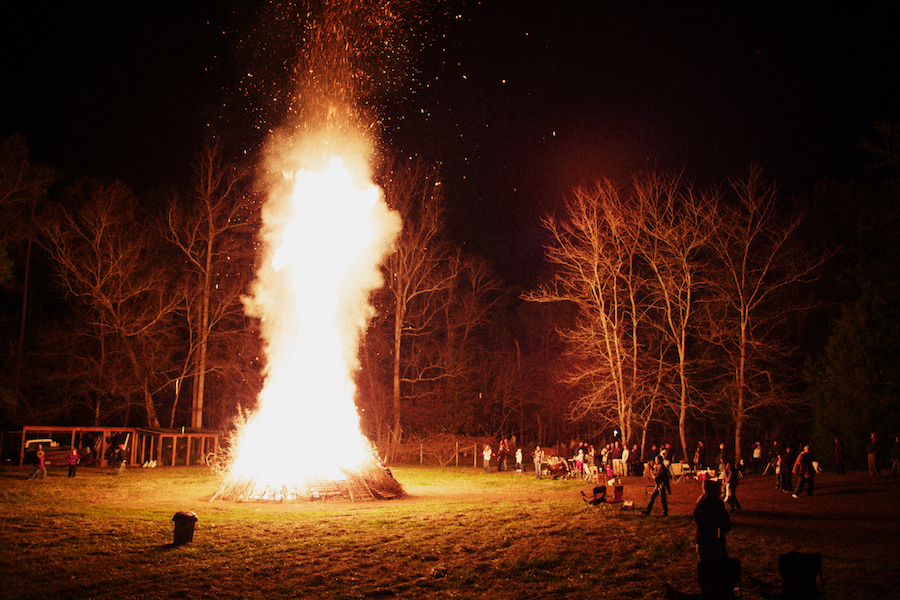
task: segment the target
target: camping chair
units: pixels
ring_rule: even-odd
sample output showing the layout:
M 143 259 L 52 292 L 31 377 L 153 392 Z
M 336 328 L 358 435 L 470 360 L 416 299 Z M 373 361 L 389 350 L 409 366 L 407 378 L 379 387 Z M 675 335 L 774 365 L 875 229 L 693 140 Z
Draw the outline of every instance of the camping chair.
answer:
M 582 491 L 581 492 L 582 498 L 589 510 L 593 510 L 597 509 L 605 511 L 608 509 L 608 503 L 606 497 L 606 486 L 600 485 L 593 488 L 592 496 L 589 496 Z
M 820 553 L 806 553 L 790 552 L 779 556 L 779 573 L 782 579 L 782 599 L 787 600 L 810 600 L 821 598 L 824 594 L 821 588 L 825 586 L 822 573 L 822 558 Z
M 687 463 L 672 463 L 670 467 L 670 472 L 674 483 L 679 483 L 685 479 L 685 477 L 689 476 L 691 472 L 691 466 Z
M 594 483 L 600 483 L 600 476 L 598 467 L 595 465 L 588 465 L 588 469 L 589 475 L 588 480 Z

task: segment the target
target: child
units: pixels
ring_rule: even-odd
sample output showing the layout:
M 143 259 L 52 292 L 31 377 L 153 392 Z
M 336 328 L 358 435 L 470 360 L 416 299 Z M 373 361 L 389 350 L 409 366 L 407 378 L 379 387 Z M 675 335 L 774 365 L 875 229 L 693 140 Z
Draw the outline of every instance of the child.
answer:
M 69 466 L 68 477 L 70 478 L 74 478 L 76 473 L 76 467 L 80 461 L 80 457 L 75 447 L 72 447 L 70 452 L 67 457 L 67 461 Z

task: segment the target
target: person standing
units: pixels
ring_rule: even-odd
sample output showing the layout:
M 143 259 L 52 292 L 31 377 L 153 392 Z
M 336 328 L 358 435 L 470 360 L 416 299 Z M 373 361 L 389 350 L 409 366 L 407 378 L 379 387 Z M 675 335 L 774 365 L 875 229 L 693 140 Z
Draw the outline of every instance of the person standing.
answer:
M 80 457 L 78 453 L 76 448 L 73 446 L 67 456 L 68 470 L 68 478 L 74 478 L 76 473 L 76 467 L 80 461 Z
M 895 440 L 891 450 L 892 468 L 892 479 L 897 480 L 900 476 L 900 436 L 895 436 Z
M 490 444 L 485 444 L 483 451 L 483 459 L 484 471 L 489 474 L 491 471 L 490 463 L 492 455 L 492 450 Z
M 639 448 L 637 444 L 633 444 L 632 448 L 629 454 L 629 472 L 634 476 L 641 476 L 641 457 Z
M 797 485 L 792 494 L 793 499 L 798 497 L 804 486 L 807 486 L 808 495 L 812 497 L 814 486 L 814 470 L 808 444 L 806 445 L 797 457 L 792 472 L 798 476 L 798 480 Z
M 574 458 L 575 468 L 575 472 L 579 478 L 582 478 L 584 474 L 584 453 L 583 449 L 579 448 Z
M 38 445 L 33 464 L 34 470 L 28 478 L 30 480 L 35 478 L 40 474 L 40 479 L 44 479 L 46 477 L 45 456 L 43 449 L 42 444 L 38 444 Z
M 535 466 L 536 476 L 537 479 L 542 479 L 542 466 L 544 459 L 544 454 L 540 446 L 536 446 L 535 450 L 533 454 L 533 461 Z
M 720 483 L 716 480 L 703 480 L 703 494 L 698 500 L 693 513 L 697 529 L 696 537 L 697 549 L 700 561 L 727 558 L 726 541 L 725 534 L 731 530 L 730 518 L 723 502 L 720 497 Z
M 653 478 L 656 485 L 648 504 L 643 514 L 648 515 L 651 513 L 653 505 L 657 497 L 660 497 L 661 502 L 663 509 L 663 516 L 668 516 L 667 492 L 668 476 L 669 472 L 663 461 L 663 457 L 657 454 L 653 470 Z
M 780 463 L 781 485 L 781 490 L 786 493 L 791 493 L 793 488 L 792 481 L 792 467 L 794 459 L 790 446 L 786 446 Z
M 780 471 L 782 455 L 782 451 L 776 439 L 772 444 L 769 454 L 769 463 L 775 475 L 776 482 L 776 490 L 781 489 L 781 476 Z
M 758 441 L 753 444 L 752 448 L 751 461 L 754 475 L 760 474 L 762 467 L 762 444 Z
M 609 455 L 609 459 L 610 459 L 614 476 L 619 477 L 623 476 L 622 463 L 622 448 L 620 443 L 617 439 L 614 443 Z
M 729 460 L 729 454 L 727 449 L 725 443 L 719 443 L 719 451 L 716 460 L 716 465 L 719 470 L 719 474 L 720 478 L 724 477 L 724 474 L 721 470 L 725 462 Z
M 836 435 L 834 438 L 834 460 L 837 474 L 845 474 L 844 462 L 845 458 L 844 451 L 841 440 Z
M 516 471 L 518 475 L 522 475 L 524 473 L 523 460 L 523 455 L 522 448 L 518 447 L 515 454 L 516 466 Z
M 866 447 L 867 453 L 869 476 L 877 478 L 879 475 L 879 470 L 877 466 L 877 454 L 880 448 L 880 445 L 876 433 L 872 432 L 870 435 L 870 440 Z
M 736 496 L 736 490 L 738 486 L 739 475 L 738 471 L 734 467 L 733 463 L 726 457 L 725 461 L 721 466 L 723 474 L 725 487 L 725 494 L 724 503 L 727 504 L 732 513 L 735 509 L 743 510 Z
M 695 473 L 705 468 L 706 452 L 704 445 L 702 441 L 698 441 L 697 449 L 694 454 L 693 461 L 693 465 Z
M 124 472 L 127 463 L 126 454 L 125 444 L 124 443 L 117 446 L 115 458 L 118 464 L 116 475 L 120 475 Z

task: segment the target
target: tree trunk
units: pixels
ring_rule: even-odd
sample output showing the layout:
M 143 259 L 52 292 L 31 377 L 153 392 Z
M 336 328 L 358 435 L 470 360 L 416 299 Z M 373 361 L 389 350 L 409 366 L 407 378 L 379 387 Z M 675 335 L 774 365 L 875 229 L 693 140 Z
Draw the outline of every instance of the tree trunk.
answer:
M 686 419 L 688 400 L 688 391 L 687 380 L 685 370 L 685 361 L 683 351 L 679 351 L 680 357 L 679 372 L 681 388 L 680 393 L 679 422 L 679 432 L 683 458 L 687 461 L 688 453 L 686 435 Z
M 745 322 L 741 324 L 739 364 L 738 363 L 737 383 L 737 409 L 735 417 L 735 466 L 740 465 L 742 442 L 742 429 L 745 419 L 745 398 L 746 356 L 747 338 Z
M 14 394 L 15 402 L 24 401 L 24 397 L 20 397 L 20 388 L 22 357 L 24 345 L 25 330 L 27 313 L 30 271 L 30 266 L 33 240 L 33 236 L 29 235 L 26 252 L 21 314 L 17 352 L 15 364 Z
M 209 321 L 209 311 L 211 287 L 212 253 L 213 249 L 212 244 L 213 237 L 211 231 L 208 240 L 206 255 L 206 266 L 204 274 L 204 285 L 202 295 L 201 308 L 200 339 L 197 378 L 197 388 L 192 409 L 191 427 L 195 429 L 203 429 L 203 412 L 208 341 Z
M 398 444 L 402 438 L 402 417 L 400 377 L 401 342 L 403 319 L 402 298 L 398 293 L 396 301 L 397 303 L 395 312 L 394 333 L 393 372 L 393 384 L 392 388 L 393 406 L 393 418 L 392 441 Z
M 142 370 L 136 355 L 134 349 L 126 338 L 127 351 L 133 367 L 136 378 L 142 381 L 145 411 L 146 411 L 148 427 L 152 428 L 159 429 L 160 427 L 152 396 L 149 389 L 148 375 L 142 375 Z

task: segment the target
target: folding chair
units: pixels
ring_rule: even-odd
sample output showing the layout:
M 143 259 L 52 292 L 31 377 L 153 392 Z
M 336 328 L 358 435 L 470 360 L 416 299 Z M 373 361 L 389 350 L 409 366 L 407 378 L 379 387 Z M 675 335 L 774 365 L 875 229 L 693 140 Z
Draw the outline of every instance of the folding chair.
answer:
M 675 483 L 680 483 L 691 474 L 691 465 L 687 463 L 673 463 L 670 467 L 670 472 Z
M 606 497 L 606 486 L 600 485 L 593 488 L 592 496 L 589 496 L 582 491 L 581 492 L 582 498 L 589 510 L 601 510 L 605 512 L 608 508 L 608 503 Z
M 822 558 L 820 553 L 806 553 L 790 552 L 779 556 L 779 573 L 782 579 L 782 599 L 787 600 L 810 600 L 821 598 L 824 594 L 821 588 L 825 586 L 822 573 Z

